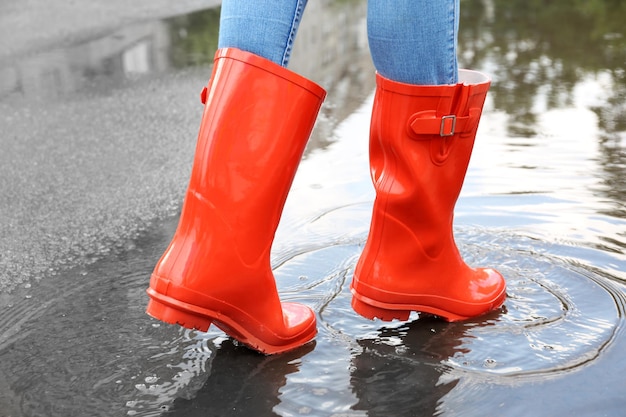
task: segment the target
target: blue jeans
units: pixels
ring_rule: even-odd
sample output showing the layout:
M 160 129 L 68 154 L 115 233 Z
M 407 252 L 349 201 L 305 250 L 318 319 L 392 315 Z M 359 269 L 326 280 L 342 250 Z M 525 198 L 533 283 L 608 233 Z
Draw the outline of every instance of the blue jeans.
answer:
M 376 70 L 385 77 L 396 81 L 418 85 L 455 84 L 458 80 L 458 70 L 456 50 L 457 43 L 459 0 L 368 0 L 367 24 L 370 52 Z M 258 55 L 286 67 L 288 63 L 296 33 L 308 0 L 223 0 L 222 5 L 218 47 L 235 47 Z

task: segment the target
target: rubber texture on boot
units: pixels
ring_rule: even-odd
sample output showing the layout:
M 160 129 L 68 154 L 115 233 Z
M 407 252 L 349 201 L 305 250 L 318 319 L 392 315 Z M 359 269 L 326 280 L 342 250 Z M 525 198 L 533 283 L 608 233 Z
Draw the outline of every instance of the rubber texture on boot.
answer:
M 265 327 L 262 323 L 250 324 L 250 320 L 255 319 L 248 317 L 248 328 L 240 325 L 241 320 L 235 320 L 221 312 L 183 302 L 163 295 L 149 288 L 148 292 L 150 299 L 146 311 L 151 317 L 167 323 L 180 325 L 186 328 L 207 332 L 211 324 L 216 326 L 230 336 L 254 350 L 268 355 L 286 352 L 299 347 L 313 340 L 317 333 L 316 325 L 314 321 L 298 335 L 291 338 L 287 341 L 283 340 L 281 344 L 272 344 L 249 331 L 249 328 L 260 329 Z M 297 310 L 308 309 L 305 305 L 285 302 L 282 307 L 285 314 L 295 316 L 302 316 L 302 312 Z M 275 339 L 280 339 L 279 335 L 274 334 Z
M 262 57 L 233 48 L 217 50 L 211 79 L 200 95 L 205 105 L 197 141 L 192 170 L 177 229 L 169 245 L 155 267 L 150 280 L 148 314 L 163 321 L 205 331 L 213 324 L 235 339 L 262 353 L 273 354 L 293 349 L 310 341 L 315 335 L 316 315 L 308 306 L 294 303 L 281 303 L 271 267 L 271 247 L 287 195 L 326 92 L 315 83 Z
M 355 270 L 351 285 L 353 310 L 365 317 L 386 320 L 406 320 L 412 311 L 438 316 L 448 321 L 458 321 L 482 315 L 501 306 L 506 296 L 506 283 L 501 274 L 494 269 L 469 267 L 463 260 L 454 240 L 453 226 L 454 208 L 462 187 L 469 163 L 483 106 L 490 84 L 489 77 L 474 71 L 460 70 L 458 85 L 427 86 L 399 83 L 377 74 L 377 85 L 371 117 L 369 152 L 371 176 L 376 193 L 368 238 Z
M 359 315 L 372 320 L 377 318 L 383 321 L 391 321 L 396 320 L 407 321 L 411 312 L 424 313 L 438 317 L 449 322 L 463 321 L 489 312 L 501 307 L 506 298 L 506 292 L 504 291 L 500 294 L 489 304 L 471 305 L 464 306 L 466 311 L 474 311 L 474 314 L 466 315 L 462 315 L 447 309 L 438 308 L 431 305 L 409 304 L 397 304 L 380 302 L 359 294 L 353 289 L 352 307 Z M 456 300 L 443 300 L 443 304 L 453 304 L 449 301 L 459 302 Z M 476 314 L 476 307 L 482 312 Z

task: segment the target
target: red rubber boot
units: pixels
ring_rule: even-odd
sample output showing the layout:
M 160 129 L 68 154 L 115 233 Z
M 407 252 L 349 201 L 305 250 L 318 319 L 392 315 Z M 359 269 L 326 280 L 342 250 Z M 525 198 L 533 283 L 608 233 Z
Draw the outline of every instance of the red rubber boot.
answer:
M 485 98 L 491 81 L 481 73 L 461 70 L 459 85 L 421 86 L 398 83 L 377 75 L 377 89 L 374 102 L 370 134 L 370 166 L 376 194 L 369 236 L 356 268 L 351 287 L 353 295 L 352 305 L 356 312 L 367 318 L 407 320 L 411 311 L 433 314 L 451 322 L 481 315 L 500 306 L 505 298 L 505 280 L 495 269 L 471 269 L 461 258 L 453 237 L 453 211 L 464 180 Z
M 148 314 L 163 321 L 206 331 L 212 323 L 237 340 L 262 353 L 273 354 L 293 349 L 313 339 L 316 333 L 315 313 L 302 304 L 280 302 L 270 263 L 270 250 L 286 198 L 325 94 L 320 86 L 264 58 L 236 49 L 229 48 L 217 51 L 211 80 L 201 96 L 205 104 L 191 176 L 178 226 L 172 241 L 156 266 L 150 280 Z

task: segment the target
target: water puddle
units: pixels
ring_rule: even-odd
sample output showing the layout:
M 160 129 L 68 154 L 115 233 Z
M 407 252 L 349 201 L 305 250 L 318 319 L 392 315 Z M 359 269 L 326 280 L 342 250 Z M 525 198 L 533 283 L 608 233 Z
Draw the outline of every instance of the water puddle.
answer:
M 457 208 L 455 229 L 458 246 L 469 265 L 496 267 L 507 279 L 508 298 L 501 309 L 478 319 L 452 324 L 414 314 L 408 322 L 386 323 L 362 319 L 351 310 L 349 284 L 368 231 L 373 192 L 368 173 L 367 138 L 373 86 L 371 78 L 360 74 L 368 66 L 363 41 L 363 2 L 331 2 L 327 5 L 311 4 L 300 38 L 316 49 L 315 27 L 326 19 L 352 16 L 350 50 L 359 56 L 329 67 L 294 55 L 294 67 L 329 86 L 329 99 L 290 192 L 271 258 L 282 299 L 309 304 L 318 314 L 318 335 L 314 342 L 288 354 L 268 357 L 249 351 L 213 328 L 206 334 L 160 323 L 145 315 L 146 288 L 151 270 L 172 236 L 177 218 L 160 222 L 123 248 L 98 260 L 16 288 L 0 313 L 0 415 L 131 416 L 256 415 L 260 416 L 567 415 L 619 415 L 623 413 L 626 363 L 621 353 L 626 345 L 624 323 L 626 307 L 625 130 L 622 96 L 626 98 L 626 84 L 622 67 L 625 41 L 622 25 L 598 24 L 593 19 L 608 18 L 601 10 L 560 6 L 533 9 L 524 2 L 464 2 L 460 49 L 463 65 L 494 74 L 494 85 L 481 124 L 472 163 Z M 196 33 L 192 22 L 204 29 L 216 13 L 212 10 L 167 21 L 170 32 L 185 39 L 187 47 L 169 52 L 183 65 L 207 62 L 193 47 L 210 35 Z M 606 33 L 572 30 L 566 21 L 605 29 Z M 565 9 L 572 20 L 554 17 Z M 584 55 L 575 52 L 585 44 Z

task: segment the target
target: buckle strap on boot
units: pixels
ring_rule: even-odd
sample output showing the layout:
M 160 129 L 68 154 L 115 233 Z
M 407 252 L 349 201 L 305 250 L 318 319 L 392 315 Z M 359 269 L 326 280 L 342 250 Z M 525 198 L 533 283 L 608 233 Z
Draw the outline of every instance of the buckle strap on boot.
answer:
M 409 127 L 412 132 L 418 135 L 438 135 L 442 137 L 452 136 L 458 134 L 470 133 L 476 128 L 480 118 L 481 108 L 470 108 L 468 116 L 459 117 L 453 114 L 441 116 L 434 110 L 423 111 L 413 114 L 409 120 Z

